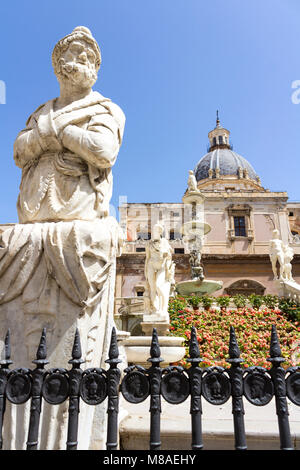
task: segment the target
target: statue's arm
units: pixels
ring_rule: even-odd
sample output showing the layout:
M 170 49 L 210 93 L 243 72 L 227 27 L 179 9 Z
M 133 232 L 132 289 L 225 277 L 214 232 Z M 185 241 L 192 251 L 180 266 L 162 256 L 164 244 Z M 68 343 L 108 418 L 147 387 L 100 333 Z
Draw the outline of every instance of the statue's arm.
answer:
M 37 128 L 30 125 L 29 121 L 29 125 L 23 130 L 19 133 L 14 143 L 14 161 L 18 167 L 22 168 L 30 161 L 40 156 L 42 152 L 42 148 L 39 141 L 40 140 Z
M 110 168 L 115 162 L 121 143 L 125 121 L 125 117 L 121 110 L 117 106 L 118 110 L 118 116 L 109 113 L 97 115 L 91 118 L 87 130 L 83 129 L 75 125 L 70 125 L 66 126 L 61 135 L 63 146 L 81 157 L 90 164 L 99 168 Z

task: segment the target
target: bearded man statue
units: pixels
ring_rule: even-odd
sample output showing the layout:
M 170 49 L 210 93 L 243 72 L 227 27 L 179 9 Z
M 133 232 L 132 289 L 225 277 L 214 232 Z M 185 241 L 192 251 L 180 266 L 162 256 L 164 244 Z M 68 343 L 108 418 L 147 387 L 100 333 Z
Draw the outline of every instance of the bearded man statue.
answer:
M 52 56 L 53 67 L 60 85 L 60 96 L 41 105 L 28 119 L 26 129 L 20 132 L 14 144 L 14 157 L 16 165 L 22 169 L 22 179 L 18 201 L 18 215 L 21 223 L 64 220 L 91 220 L 108 215 L 112 188 L 111 166 L 115 163 L 122 139 L 125 120 L 124 114 L 118 106 L 91 88 L 97 80 L 97 75 L 101 62 L 101 57 L 99 47 L 88 29 L 84 27 L 76 27 L 74 31 L 56 44 Z
M 48 359 L 51 367 L 68 367 L 76 328 L 80 333 L 82 352 L 86 367 L 105 367 L 113 321 L 115 270 L 116 256 L 120 255 L 123 238 L 122 232 L 116 220 L 109 216 L 109 204 L 112 192 L 112 167 L 116 160 L 122 140 L 125 118 L 121 109 L 109 99 L 92 90 L 101 62 L 100 48 L 88 28 L 80 26 L 57 43 L 52 53 L 52 64 L 60 86 L 60 96 L 42 105 L 28 118 L 25 129 L 19 133 L 14 144 L 14 159 L 17 166 L 23 170 L 17 206 L 20 223 L 2 229 L 0 244 L 0 324 L 2 335 L 10 327 L 14 367 L 29 367 L 34 359 L 42 329 L 47 328 Z M 44 408 L 40 449 L 65 448 L 67 409 L 61 406 Z M 78 439 L 80 448 L 102 448 L 104 439 L 101 433 L 105 416 L 98 411 L 96 431 L 92 433 L 94 407 L 81 406 L 81 432 Z M 26 440 L 26 426 L 15 426 L 22 421 L 18 414 L 24 411 L 12 409 L 11 418 L 6 424 L 10 438 L 5 448 L 23 448 Z

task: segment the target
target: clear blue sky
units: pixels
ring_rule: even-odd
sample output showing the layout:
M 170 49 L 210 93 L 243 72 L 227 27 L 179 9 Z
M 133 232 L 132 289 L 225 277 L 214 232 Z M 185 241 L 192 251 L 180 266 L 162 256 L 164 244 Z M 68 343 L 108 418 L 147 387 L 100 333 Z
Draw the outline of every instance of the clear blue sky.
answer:
M 180 202 L 186 186 L 188 172 L 206 152 L 208 140 L 207 133 L 214 127 L 216 109 L 220 110 L 221 124 L 230 130 L 234 150 L 247 158 L 261 178 L 263 186 L 275 191 L 286 190 L 291 200 L 300 200 L 299 180 L 300 128 L 300 104 L 292 104 L 292 82 L 300 79 L 300 0 L 143 0 L 79 0 L 23 1 L 1 2 L 1 58 L 0 79 L 6 83 L 6 105 L 0 104 L 1 171 L 0 180 L 0 222 L 17 222 L 16 203 L 21 172 L 13 162 L 13 143 L 17 134 L 24 126 L 28 116 L 38 105 L 58 95 L 59 89 L 51 64 L 51 53 L 56 42 L 78 25 L 88 26 L 100 45 L 103 60 L 98 80 L 94 88 L 120 105 L 127 117 L 124 139 L 114 171 L 114 191 L 112 202 L 117 207 L 119 195 L 126 195 L 129 202 Z

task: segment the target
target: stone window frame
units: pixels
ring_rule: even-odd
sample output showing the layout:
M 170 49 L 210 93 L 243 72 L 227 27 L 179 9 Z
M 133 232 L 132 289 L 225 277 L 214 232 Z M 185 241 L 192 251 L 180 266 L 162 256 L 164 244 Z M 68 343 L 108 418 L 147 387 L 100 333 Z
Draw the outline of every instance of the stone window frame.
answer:
M 229 222 L 228 237 L 230 241 L 234 241 L 239 239 L 243 240 L 247 239 L 251 243 L 254 238 L 254 232 L 252 224 L 252 219 L 251 215 L 252 211 L 252 207 L 248 204 L 240 205 L 230 204 L 226 209 L 228 216 Z M 235 236 L 234 216 L 245 217 L 246 236 Z
M 145 287 L 141 285 L 134 286 L 134 290 L 133 288 L 135 295 L 135 297 L 143 297 L 145 292 Z M 142 292 L 142 295 L 138 295 L 138 293 Z

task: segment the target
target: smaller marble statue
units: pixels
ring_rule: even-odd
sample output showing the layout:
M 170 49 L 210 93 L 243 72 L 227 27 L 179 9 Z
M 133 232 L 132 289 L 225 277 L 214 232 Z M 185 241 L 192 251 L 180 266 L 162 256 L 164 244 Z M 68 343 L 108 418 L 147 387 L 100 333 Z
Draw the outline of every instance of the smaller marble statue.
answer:
M 199 192 L 199 189 L 197 187 L 197 183 L 193 170 L 189 170 L 188 185 L 188 192 Z
M 191 268 L 191 277 L 194 281 L 196 279 L 200 280 L 204 280 L 203 268 L 201 264 L 201 255 L 200 251 L 195 250 L 191 250 L 190 255 L 189 261 Z
M 151 314 L 159 315 L 161 321 L 169 322 L 168 307 L 168 302 L 170 294 L 170 290 L 171 286 L 174 282 L 174 270 L 175 266 L 172 260 L 172 249 L 167 239 L 163 237 L 164 227 L 159 223 L 154 226 L 153 233 L 153 237 L 146 246 L 145 276 L 148 286 L 150 302 L 150 308 Z
M 283 279 L 284 266 L 285 262 L 284 255 L 284 245 L 282 241 L 279 237 L 279 232 L 276 228 L 274 231 L 273 229 L 273 236 L 271 240 L 270 239 L 269 250 L 269 254 L 272 266 L 273 273 L 274 277 L 274 280 L 278 279 L 277 268 L 277 260 L 280 266 L 279 271 L 279 279 Z
M 284 257 L 283 277 L 283 278 L 288 281 L 293 281 L 292 272 L 292 267 L 291 260 L 293 259 L 294 253 L 293 249 L 287 244 L 288 245 L 284 245 L 283 249 Z

